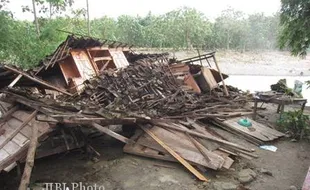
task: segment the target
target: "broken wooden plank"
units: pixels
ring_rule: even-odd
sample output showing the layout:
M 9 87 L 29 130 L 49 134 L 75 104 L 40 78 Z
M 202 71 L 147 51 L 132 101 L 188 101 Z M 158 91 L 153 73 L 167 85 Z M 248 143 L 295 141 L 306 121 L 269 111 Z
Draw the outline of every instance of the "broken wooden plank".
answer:
M 227 125 L 221 121 L 217 120 L 215 121 L 211 121 L 214 125 L 221 128 L 226 131 L 228 131 L 228 132 L 237 136 L 243 138 L 249 142 L 257 146 L 264 144 L 262 143 L 264 142 L 260 140 L 244 133 L 241 133 L 230 128 L 231 127 Z
M 167 152 L 161 152 L 157 150 L 144 146 L 138 143 L 129 143 L 131 144 L 126 144 L 123 149 L 124 152 L 127 153 L 133 154 L 135 155 L 147 157 L 156 159 L 175 162 L 176 160 Z M 133 141 L 137 141 L 141 136 L 145 134 L 142 130 L 138 129 L 137 129 L 135 133 L 130 139 Z
M 3 148 L 5 151 L 11 155 L 15 154 L 21 147 L 16 143 L 13 141 L 9 141 Z
M 7 121 L 14 112 L 18 110 L 19 106 L 17 105 L 16 105 L 13 107 L 5 113 L 4 113 L 0 119 L 1 122 L 3 122 Z
M 20 130 L 24 127 L 34 118 L 38 111 L 36 109 L 22 124 L 21 126 L 20 126 L 16 129 L 15 130 L 9 137 L 8 136 L 2 144 L 1 142 L 0 149 L 1 149 L 12 139 L 18 134 Z
M 58 88 L 54 86 L 51 84 L 47 83 L 47 82 L 40 79 L 36 77 L 31 76 L 27 73 L 19 70 L 15 68 L 11 67 L 7 65 L 4 65 L 5 68 L 14 72 L 20 74 L 29 79 L 44 86 L 57 91 L 70 96 L 74 96 L 72 94 L 63 89 Z
M 220 156 L 208 150 L 204 147 L 200 148 L 207 154 L 211 161 L 209 161 L 202 155 L 184 133 L 177 131 L 175 131 L 155 126 L 149 130 L 157 136 L 158 136 L 171 148 L 175 151 L 183 158 L 190 163 L 198 166 L 202 166 L 210 168 L 216 170 L 220 169 L 224 163 L 224 159 Z M 161 152 L 168 153 L 168 152 L 152 139 L 149 135 L 145 134 L 140 137 L 136 142 L 144 146 L 157 150 Z
M 13 168 L 14 170 L 14 167 L 18 165 L 16 164 L 18 163 L 14 162 L 3 170 L 6 172 L 10 172 Z M 21 177 L 19 174 L 18 177 Z M 17 172 L 18 172 L 18 171 L 17 170 Z
M 203 135 L 203 134 L 188 130 L 183 129 L 176 127 L 173 126 L 166 123 L 155 121 L 157 120 L 152 120 L 152 122 L 153 124 L 161 127 L 168 128 L 179 131 L 183 132 L 187 132 L 192 135 L 197 137 L 209 140 L 211 140 L 218 143 L 225 144 L 225 145 L 233 147 L 237 149 L 243 150 L 248 152 L 252 152 L 255 150 L 249 149 L 247 148 L 237 144 L 227 141 L 218 138 L 212 137 L 214 136 L 209 136 Z
M 111 130 L 106 127 L 104 127 L 96 123 L 94 123 L 91 125 L 100 131 L 118 140 L 127 144 L 128 143 L 133 143 L 135 142 L 131 142 L 133 141 L 129 139 Z
M 202 91 L 205 92 L 211 91 L 213 89 L 218 87 L 218 84 L 215 79 L 210 69 L 206 67 L 202 67 L 201 70 L 201 74 L 196 76 L 198 83 L 199 86 Z
M 9 122 L 13 120 L 18 120 L 15 123 L 19 121 L 21 123 L 23 123 L 28 118 L 30 114 L 28 112 L 22 111 L 17 111 L 12 114 L 13 119 L 9 120 Z M 39 132 L 44 133 L 46 133 L 46 131 L 50 130 L 51 125 L 47 122 L 39 122 L 40 126 L 39 128 Z M 22 129 L 21 132 L 23 134 L 30 137 L 32 132 L 31 128 L 33 119 L 27 125 L 27 126 Z M 30 136 L 29 134 L 30 132 Z
M 227 120 L 223 122 L 225 125 L 231 129 L 243 134 L 248 135 L 265 142 L 274 140 L 280 137 L 284 136 L 284 134 L 280 132 L 265 126 L 264 125 L 250 119 L 248 119 L 252 124 L 252 126 L 248 127 L 241 126 L 238 122 L 240 119 L 244 119 L 240 117 L 237 118 L 234 118 Z
M 8 88 L 12 88 L 22 77 L 24 75 L 20 74 L 8 85 Z
M 10 156 L 10 154 L 4 150 L 2 149 L 0 149 L 0 160 L 1 162 Z
M 199 151 L 205 158 L 207 160 L 210 162 L 211 161 L 209 157 L 204 151 L 201 147 L 202 145 L 197 142 L 196 139 L 195 139 L 192 137 L 187 133 L 186 134 L 190 140 Z
M 27 150 L 29 146 L 30 142 L 29 139 L 22 147 L 17 150 L 15 154 L 11 155 L 10 155 L 6 158 L 0 162 L 0 171 L 9 166 L 14 162 L 16 162 L 20 160 L 24 160 L 27 154 Z M 39 134 L 39 139 L 43 139 L 47 136 L 46 135 L 50 130 L 49 124 L 47 123 L 39 122 L 40 127 Z M 4 151 L 4 147 L 3 149 L 0 149 L 0 154 L 2 150 L 3 151 Z M 13 140 L 15 139 L 14 137 Z M 1 135 L 0 137 L 1 139 Z
M 32 171 L 32 169 L 34 165 L 35 154 L 38 142 L 38 123 L 37 125 L 36 121 L 32 127 L 32 135 L 29 146 L 26 161 L 23 176 L 22 176 L 19 188 L 19 190 L 27 190 L 29 184 Z
M 3 129 L 9 128 L 15 130 L 19 128 L 19 126 L 21 126 L 23 122 L 24 121 L 21 121 L 15 118 L 14 115 L 13 115 L 11 119 L 6 122 L 4 126 L 5 128 Z M 26 125 L 25 127 L 20 130 L 20 133 L 25 136 L 25 137 L 30 139 L 32 132 L 31 127 L 30 125 Z
M 143 131 L 144 131 L 150 136 L 159 144 L 166 150 L 175 158 L 184 166 L 200 180 L 203 181 L 207 182 L 209 180 L 204 176 L 192 166 L 185 160 L 180 156 L 173 150 L 162 141 L 156 136 L 147 128 L 143 126 L 140 126 Z

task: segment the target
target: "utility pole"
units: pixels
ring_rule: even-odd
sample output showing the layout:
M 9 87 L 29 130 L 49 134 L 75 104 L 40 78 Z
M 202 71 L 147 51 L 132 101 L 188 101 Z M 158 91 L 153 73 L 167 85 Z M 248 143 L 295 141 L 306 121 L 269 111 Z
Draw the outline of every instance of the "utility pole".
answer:
M 87 22 L 88 32 L 88 36 L 90 36 L 90 23 L 89 10 L 89 0 L 86 0 L 87 8 Z
M 32 0 L 33 7 L 34 17 L 36 28 L 37 33 L 38 37 L 40 36 L 40 32 L 39 25 L 36 13 L 36 9 L 35 0 Z

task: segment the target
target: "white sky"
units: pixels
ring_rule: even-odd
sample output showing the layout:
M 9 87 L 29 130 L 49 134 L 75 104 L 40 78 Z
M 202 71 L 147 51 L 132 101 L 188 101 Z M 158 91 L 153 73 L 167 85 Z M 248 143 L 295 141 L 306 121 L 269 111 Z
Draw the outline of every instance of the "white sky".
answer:
M 101 17 L 105 15 L 110 16 L 115 18 L 123 14 L 144 16 L 150 11 L 154 14 L 162 14 L 177 8 L 184 6 L 188 6 L 197 9 L 205 14 L 208 18 L 213 19 L 217 16 L 220 15 L 221 11 L 230 7 L 242 11 L 247 14 L 258 12 L 262 12 L 266 14 L 266 15 L 270 15 L 276 12 L 280 9 L 280 0 L 151 0 L 153 1 L 147 0 L 89 0 L 90 8 L 90 18 L 97 18 Z M 19 19 L 23 19 L 32 20 L 33 18 L 32 13 L 22 13 L 21 5 L 27 5 L 32 7 L 32 0 L 11 0 L 10 4 L 8 5 L 8 9 L 12 11 L 15 17 Z M 86 0 L 75 0 L 74 8 L 86 8 Z

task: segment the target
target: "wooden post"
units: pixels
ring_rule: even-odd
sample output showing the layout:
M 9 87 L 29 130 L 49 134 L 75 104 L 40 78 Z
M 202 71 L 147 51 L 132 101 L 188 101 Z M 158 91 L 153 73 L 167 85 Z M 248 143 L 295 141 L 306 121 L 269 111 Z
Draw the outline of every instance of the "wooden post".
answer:
M 197 51 L 199 58 L 201 66 L 203 66 L 200 53 L 199 48 L 197 48 Z
M 34 164 L 35 154 L 38 142 L 38 126 L 37 122 L 33 122 L 35 123 L 32 126 L 32 134 L 28 150 L 25 166 L 22 178 L 21 179 L 20 185 L 18 190 L 27 190 L 29 184 L 33 166 Z
M 161 140 L 147 128 L 143 126 L 140 126 L 143 131 L 145 132 L 161 146 L 166 150 L 176 159 L 184 166 L 193 174 L 200 180 L 203 181 L 208 181 L 206 177 L 204 176 L 192 166 L 185 160 L 173 150 Z
M 216 59 L 215 55 L 213 55 L 213 58 L 218 71 L 222 81 L 225 95 L 228 96 L 229 96 L 229 94 L 227 88 L 225 84 L 224 79 L 219 66 Z
M 256 120 L 257 110 L 258 101 L 255 97 L 254 104 L 253 116 L 253 120 Z

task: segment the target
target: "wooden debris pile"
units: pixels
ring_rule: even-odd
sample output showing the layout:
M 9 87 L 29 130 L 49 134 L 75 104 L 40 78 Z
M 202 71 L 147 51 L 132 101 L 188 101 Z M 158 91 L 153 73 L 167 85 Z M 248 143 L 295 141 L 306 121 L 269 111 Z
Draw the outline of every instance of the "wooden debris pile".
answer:
M 208 181 L 202 173 L 208 168 L 214 170 L 229 169 L 234 162 L 233 157 L 238 156 L 250 159 L 258 156 L 253 153 L 253 150 L 229 141 L 208 127 L 206 123 L 213 123 L 236 135 L 242 135 L 255 144 L 275 139 L 283 135 L 262 127 L 258 127 L 253 123 L 252 129 L 244 129 L 226 122 L 233 117 L 247 116 L 252 114 L 252 110 L 245 106 L 250 99 L 247 94 L 242 93 L 238 90 L 223 83 L 223 87 L 217 84 L 225 78 L 219 71 L 197 65 L 187 65 L 183 63 L 170 64 L 164 55 L 143 55 L 139 54 L 128 58 L 130 66 L 113 69 L 104 69 L 97 75 L 91 79 L 87 79 L 83 84 L 83 90 L 74 94 L 68 93 L 50 84 L 40 81 L 39 85 L 29 87 L 23 86 L 13 87 L 16 82 L 1 90 L 1 100 L 21 109 L 32 116 L 29 120 L 21 120 L 16 128 L 9 132 L 5 131 L 4 135 L 0 135 L 0 144 L 2 148 L 19 133 L 23 133 L 22 129 L 26 126 L 37 125 L 40 134 L 40 126 L 37 122 L 48 124 L 48 129 L 62 128 L 78 126 L 97 130 L 126 144 L 123 152 L 159 159 L 179 162 L 183 165 L 199 179 L 203 181 Z M 32 165 L 36 143 L 27 136 L 26 143 L 20 145 L 20 149 L 25 150 L 29 147 L 26 161 Z M 1 159 L 0 153 L 0 166 L 5 162 L 6 167 L 25 158 L 27 151 L 19 151 L 17 156 L 13 154 Z M 109 129 L 109 125 L 123 125 L 123 129 L 132 131 L 134 135 L 128 138 Z M 17 110 L 12 108 L 7 111 L 2 122 L 5 130 L 9 129 L 8 121 L 15 116 Z M 16 75 L 28 78 L 33 82 L 37 82 L 38 78 L 31 77 L 26 72 L 17 70 Z M 48 94 L 43 87 L 58 91 L 62 95 Z M 69 150 L 71 145 L 64 139 L 65 144 L 58 150 Z M 79 147 L 83 144 L 78 138 L 73 138 L 75 147 Z M 31 172 L 31 167 L 27 166 L 26 176 Z M 196 80 L 195 88 L 183 88 L 187 85 L 192 87 Z M 35 138 L 41 136 L 34 130 Z M 190 84 L 184 81 L 191 77 Z M 61 132 L 62 137 L 66 137 L 65 133 Z M 45 152 L 41 155 L 51 155 Z M 9 156 L 12 162 L 7 162 Z M 214 53 L 207 55 L 213 57 Z M 2 136 L 7 137 L 1 141 Z
M 82 94 L 76 97 L 70 97 L 65 101 L 72 105 L 77 105 L 88 110 L 98 112 L 100 110 L 106 113 L 100 115 L 109 118 L 113 117 L 110 113 L 118 113 L 123 117 L 133 115 L 143 114 L 149 117 L 181 118 L 185 117 L 198 118 L 221 117 L 224 118 L 234 116 L 239 116 L 251 114 L 251 110 L 244 108 L 245 103 L 249 100 L 247 96 L 239 93 L 232 92 L 230 97 L 223 97 L 221 88 L 216 89 L 210 94 L 197 94 L 193 92 L 189 92 L 182 89 L 180 82 L 176 80 L 169 67 L 168 64 L 144 64 L 136 63 L 115 72 L 108 70 L 98 77 L 90 81 L 86 84 L 86 88 Z

